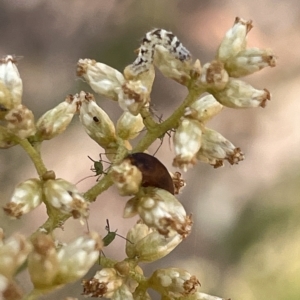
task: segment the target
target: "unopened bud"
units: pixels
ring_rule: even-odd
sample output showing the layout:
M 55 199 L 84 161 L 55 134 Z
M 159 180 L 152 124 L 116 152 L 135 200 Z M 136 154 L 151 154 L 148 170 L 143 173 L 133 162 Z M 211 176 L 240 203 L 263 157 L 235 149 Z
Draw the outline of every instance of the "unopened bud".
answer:
M 237 17 L 235 20 L 233 27 L 228 30 L 225 35 L 225 36 L 222 41 L 217 52 L 217 59 L 225 63 L 227 59 L 228 59 L 237 55 L 238 53 L 246 48 L 247 41 L 246 40 L 247 33 L 251 30 L 252 26 L 252 22 L 251 20 L 247 21 Z
M 70 123 L 73 117 L 77 110 L 76 97 L 68 96 L 65 101 L 61 103 L 52 109 L 48 111 L 42 116 L 39 119 L 36 124 L 37 130 L 36 136 L 40 141 L 45 140 L 49 140 L 65 131 L 65 130 Z
M 120 194 L 123 195 L 130 195 L 135 194 L 138 192 L 142 182 L 142 174 L 140 170 L 135 166 L 131 164 L 130 160 L 126 159 L 121 163 L 121 164 L 113 166 L 111 170 L 111 174 L 112 178 L 118 189 Z
M 118 100 L 118 92 L 125 81 L 123 76 L 120 72 L 113 68 L 105 64 L 89 59 L 79 59 L 77 66 L 77 76 L 82 76 L 96 93 L 103 95 L 107 97 L 116 101 Z
M 19 218 L 24 214 L 28 213 L 34 209 L 42 203 L 42 188 L 41 183 L 39 179 L 30 179 L 21 183 L 16 187 L 14 191 L 10 202 L 5 205 L 3 209 L 4 209 L 5 213 L 9 215 L 10 217 Z
M 100 146 L 104 148 L 108 148 L 115 144 L 116 140 L 115 129 L 114 124 L 105 111 L 98 106 L 92 94 L 81 92 L 79 96 L 81 100 L 80 111 L 80 120 L 85 130 L 92 139 L 97 142 Z
M 17 68 L 16 65 L 17 58 L 11 55 L 7 55 L 7 56 L 0 59 L 0 82 L 2 82 L 6 87 L 10 93 L 11 95 L 11 99 L 14 107 L 15 106 L 21 104 L 23 89 L 22 79 L 21 79 Z
M 78 191 L 75 185 L 72 184 L 63 179 L 58 179 L 52 180 L 50 179 L 45 182 L 43 187 L 43 191 L 45 196 L 45 201 L 63 213 L 72 214 L 73 218 L 86 218 L 88 215 L 88 203 Z
M 226 87 L 221 91 L 213 91 L 212 93 L 218 102 L 225 106 L 233 108 L 242 108 L 265 107 L 267 101 L 271 99 L 270 93 L 267 89 L 259 90 L 255 89 L 249 84 L 243 81 L 234 78 L 230 78 L 228 83 Z
M 188 168 L 196 163 L 195 155 L 199 150 L 201 146 L 201 136 L 202 134 L 201 125 L 198 121 L 186 118 L 184 118 L 181 122 L 174 135 L 174 148 L 176 156 L 173 161 L 173 165 L 177 167 L 182 168 L 185 172 Z
M 7 127 L 14 134 L 22 139 L 26 138 L 35 134 L 36 130 L 34 120 L 34 116 L 31 110 L 28 109 L 28 108 L 21 104 L 20 104 L 16 106 L 6 114 L 5 119 L 8 122 Z
M 182 84 L 186 85 L 190 77 L 190 72 L 192 68 L 191 59 L 182 61 L 174 57 L 174 54 L 170 53 L 168 49 L 160 45 L 155 46 L 154 59 L 154 64 L 161 72 L 165 77 L 170 78 Z
M 139 114 L 135 116 L 128 112 L 124 112 L 119 119 L 116 127 L 117 135 L 124 140 L 128 140 L 133 139 L 138 136 L 144 127 L 143 119 L 141 115 Z
M 224 160 L 228 160 L 231 165 L 237 164 L 244 159 L 244 155 L 240 148 L 236 148 L 233 144 L 219 133 L 211 129 L 205 128 L 205 131 L 203 132 L 201 140 L 202 140 L 201 147 L 197 155 L 197 159 L 211 164 L 216 168 L 222 166 Z
M 13 102 L 11 93 L 2 81 L 0 81 L 0 120 L 4 119 L 5 115 L 14 107 L 14 103 Z
M 137 224 L 131 229 L 130 229 L 127 235 L 127 239 L 133 243 L 126 242 L 126 253 L 129 258 L 134 258 L 141 262 L 152 262 L 162 258 L 167 255 L 182 242 L 183 238 L 180 234 L 176 234 L 170 237 L 165 237 L 155 230 L 151 229 L 147 225 L 143 224 Z
M 232 57 L 225 62 L 225 68 L 231 77 L 241 77 L 249 75 L 262 69 L 269 66 L 274 68 L 276 65 L 276 57 L 272 51 L 268 49 L 267 50 L 263 49 L 255 48 L 251 48 L 240 51 L 236 56 Z
M 31 250 L 31 246 L 29 242 L 27 242 L 25 236 L 19 234 L 15 234 L 9 238 L 5 239 L 2 245 L 0 245 L 0 273 L 9 279 L 13 277 L 18 268 L 23 264 Z
M 128 201 L 125 206 L 124 217 L 129 217 L 136 212 L 138 213 L 140 217 L 147 226 L 155 228 L 161 235 L 168 237 L 177 234 L 181 235 L 184 238 L 188 236 L 191 230 L 192 225 L 191 216 L 187 216 L 184 208 L 180 202 L 171 194 L 167 191 L 163 189 L 149 187 L 147 188 L 143 188 L 143 192 Z
M 216 60 L 209 63 L 207 63 L 203 65 L 200 77 L 197 79 L 196 84 L 200 86 L 204 86 L 206 89 L 213 90 L 223 90 L 226 85 L 229 79 L 229 76 L 227 72 L 224 68 L 224 64 L 221 62 Z
M 155 271 L 152 275 L 149 280 L 150 286 L 162 294 L 168 295 L 171 299 L 192 295 L 196 292 L 198 287 L 200 284 L 199 280 L 193 275 L 182 269 L 176 268 L 170 268 L 166 269 L 159 269 Z
M 10 130 L 9 130 L 5 127 L 0 125 L 0 149 L 4 149 L 9 148 L 17 144 L 17 143 L 13 138 L 14 136 Z
M 211 119 L 219 113 L 223 108 L 223 106 L 210 94 L 200 98 L 190 105 L 186 110 L 184 116 L 187 117 L 197 120 L 203 123 L 205 123 Z

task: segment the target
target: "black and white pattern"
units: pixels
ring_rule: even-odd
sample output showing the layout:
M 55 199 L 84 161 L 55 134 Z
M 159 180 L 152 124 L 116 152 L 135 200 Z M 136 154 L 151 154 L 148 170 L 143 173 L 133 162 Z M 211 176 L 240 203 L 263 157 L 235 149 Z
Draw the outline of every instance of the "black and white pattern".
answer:
M 142 44 L 139 50 L 138 56 L 131 66 L 132 71 L 136 75 L 143 72 L 148 70 L 153 61 L 153 58 L 156 45 L 161 45 L 165 47 L 171 53 L 175 55 L 173 56 L 181 61 L 184 61 L 190 59 L 191 55 L 189 51 L 185 48 L 179 40 L 172 32 L 161 29 L 154 29 L 146 34 L 142 41 Z

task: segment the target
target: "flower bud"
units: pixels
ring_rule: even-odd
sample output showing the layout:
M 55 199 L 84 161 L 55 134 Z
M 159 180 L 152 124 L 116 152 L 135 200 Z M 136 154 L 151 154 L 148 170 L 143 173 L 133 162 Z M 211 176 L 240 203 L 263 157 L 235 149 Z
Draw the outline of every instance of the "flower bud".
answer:
M 99 235 L 95 232 L 90 232 L 88 235 L 78 238 L 74 241 L 60 248 L 57 253 L 59 260 L 59 268 L 57 276 L 62 283 L 66 283 L 74 281 L 84 276 L 95 263 L 99 256 L 99 251 L 102 249 L 103 245 L 102 241 Z
M 147 188 L 143 188 L 142 192 L 127 202 L 124 212 L 124 217 L 128 217 L 136 211 L 147 226 L 155 228 L 162 236 L 168 237 L 178 233 L 184 238 L 188 236 L 191 230 L 192 221 L 191 220 L 191 216 L 187 216 L 182 204 L 171 194 L 167 191 L 163 189 L 149 187 Z
M 65 130 L 70 123 L 73 117 L 77 110 L 77 106 L 76 97 L 68 96 L 65 101 L 57 105 L 57 106 L 50 110 L 40 117 L 36 124 L 37 130 L 36 137 L 41 141 L 45 140 L 49 140 L 60 134 L 65 131 Z
M 224 68 L 224 66 L 222 62 L 218 61 L 212 61 L 212 62 L 204 64 L 200 76 L 196 82 L 196 84 L 200 86 L 204 86 L 206 89 L 213 90 L 223 90 L 226 85 L 229 79 L 229 76 L 227 72 Z
M 173 299 L 191 295 L 195 293 L 197 289 L 200 284 L 199 280 L 193 275 L 182 269 L 176 268 L 169 268 L 167 269 L 159 269 L 155 271 L 152 275 L 149 280 L 150 286 L 154 289 L 158 291 L 163 295 L 165 295 Z
M 22 291 L 19 288 L 15 283 L 14 281 L 10 280 L 4 276 L 0 274 L 0 299 L 9 300 L 19 300 L 24 299 Z
M 123 299 L 129 300 L 133 300 L 137 298 L 133 298 L 133 296 L 129 289 L 127 285 L 123 284 L 120 288 L 116 290 L 116 291 L 113 295 L 111 299 L 116 300 L 125 300 Z
M 7 127 L 14 134 L 22 139 L 24 139 L 35 134 L 36 130 L 34 120 L 34 116 L 31 110 L 28 109 L 28 108 L 21 104 L 20 104 L 16 106 L 6 114 L 5 119 L 8 122 Z
M 83 295 L 90 297 L 97 297 L 102 298 L 100 297 L 112 298 L 115 292 L 122 286 L 123 282 L 123 278 L 118 275 L 116 270 L 113 268 L 103 268 L 103 269 L 97 272 L 96 273 L 92 279 L 88 280 L 84 280 L 82 284 L 83 286 Z
M 111 146 L 116 143 L 115 127 L 113 123 L 109 117 L 105 112 L 105 111 L 100 108 L 95 101 L 94 96 L 88 93 L 81 92 L 79 96 L 81 100 L 80 111 L 80 120 L 86 131 L 91 138 L 98 143 L 101 147 L 106 148 Z
M 238 53 L 246 48 L 247 41 L 246 40 L 246 36 L 253 26 L 252 27 L 252 22 L 251 20 L 247 21 L 237 17 L 235 20 L 233 27 L 226 32 L 225 36 L 222 41 L 217 52 L 217 59 L 225 63 L 227 59 L 228 59 L 237 55 Z
M 3 120 L 6 114 L 12 109 L 14 105 L 11 93 L 2 81 L 0 81 L 0 120 Z
M 201 146 L 201 137 L 202 133 L 201 129 L 201 125 L 198 121 L 186 118 L 183 118 L 181 122 L 174 135 L 174 148 L 176 156 L 173 161 L 173 166 L 178 167 L 186 171 L 188 167 L 196 163 L 195 155 L 199 150 Z
M 0 125 L 0 149 L 4 149 L 9 148 L 17 144 L 17 142 L 13 140 L 14 136 L 6 127 Z
M 191 77 L 190 76 L 190 72 L 192 69 L 191 60 L 184 60 L 182 61 L 174 57 L 174 55 L 165 47 L 160 45 L 156 45 L 154 53 L 154 64 L 161 72 L 165 77 L 170 78 L 184 85 L 186 85 L 188 81 Z
M 124 112 L 121 116 L 117 122 L 116 131 L 117 131 L 117 135 L 124 140 L 128 140 L 133 139 L 138 136 L 144 127 L 143 119 L 141 115 L 139 114 L 135 116 L 128 112 Z
M 225 63 L 225 68 L 231 77 L 240 77 L 244 76 L 249 75 L 262 69 L 269 66 L 274 68 L 276 65 L 276 57 L 273 52 L 269 49 L 250 48 L 241 51 L 235 56 L 228 59 Z
M 142 174 L 139 169 L 135 166 L 131 164 L 130 160 L 125 159 L 121 164 L 113 166 L 111 170 L 111 173 L 112 179 L 116 185 L 119 191 L 120 195 L 130 195 L 135 194 L 138 192 L 141 185 L 142 179 Z
M 29 254 L 28 259 L 28 270 L 33 284 L 36 289 L 43 289 L 52 287 L 54 288 L 56 284 L 55 281 L 57 273 L 59 269 L 59 259 L 56 250 L 54 241 L 51 236 L 43 233 L 40 233 L 36 235 L 32 241 L 33 247 L 33 252 Z
M 126 253 L 129 258 L 136 259 L 140 262 L 152 262 L 162 258 L 169 254 L 172 250 L 180 244 L 183 239 L 183 236 L 179 234 L 176 234 L 170 237 L 166 237 L 158 233 L 157 231 L 150 228 L 144 224 L 137 224 L 131 229 L 130 229 L 127 235 L 127 239 L 133 243 L 126 242 Z
M 244 155 L 240 149 L 235 147 L 232 143 L 225 138 L 219 133 L 209 128 L 205 128 L 205 130 L 202 135 L 201 142 L 201 147 L 197 155 L 197 159 L 202 161 L 207 162 L 214 166 L 216 168 L 223 165 L 223 161 L 226 160 L 232 165 L 234 164 L 238 164 L 238 162 L 244 160 Z
M 77 76 L 82 76 L 86 80 L 93 90 L 97 93 L 105 96 L 116 101 L 118 100 L 118 92 L 125 81 L 123 76 L 120 72 L 113 68 L 105 64 L 94 61 L 96 60 L 86 59 L 79 59 L 77 66 Z
M 204 123 L 208 121 L 218 114 L 223 108 L 223 106 L 210 94 L 200 98 L 190 105 L 186 110 L 184 116 L 187 117 L 197 120 L 200 122 Z
M 5 205 L 3 209 L 4 209 L 5 213 L 14 218 L 20 218 L 24 214 L 28 213 L 34 209 L 42 203 L 42 188 L 41 183 L 39 179 L 30 179 L 21 183 L 16 187 L 14 191 L 10 202 Z
M 6 87 L 10 93 L 11 95 L 11 99 L 14 107 L 15 106 L 21 104 L 23 89 L 22 79 L 21 79 L 17 68 L 16 65 L 17 58 L 11 55 L 7 55 L 7 56 L 1 59 L 0 60 L 0 82 L 2 82 Z
M 31 250 L 31 246 L 24 236 L 19 234 L 15 234 L 9 238 L 4 240 L 4 241 L 0 246 L 0 273 L 7 278 L 10 279 L 12 278 L 19 267 L 23 264 Z
M 270 93 L 267 89 L 259 90 L 255 89 L 249 84 L 243 81 L 234 78 L 230 78 L 228 83 L 226 87 L 221 91 L 213 91 L 212 93 L 218 102 L 225 106 L 233 108 L 238 108 L 265 107 L 267 102 L 271 97 Z
M 70 183 L 63 179 L 58 179 L 52 180 L 50 179 L 45 182 L 43 187 L 43 191 L 45 196 L 45 201 L 63 213 L 68 214 L 72 214 L 73 218 L 86 218 L 88 215 L 88 203 L 77 190 L 76 186 Z
M 150 95 L 155 75 L 154 67 L 151 65 L 148 71 L 140 74 L 136 77 L 132 78 L 130 73 L 128 73 L 128 69 L 125 67 L 124 73 L 125 77 L 129 80 L 122 86 L 122 90 L 119 91 L 119 97 L 118 99 L 119 105 L 124 111 L 128 111 L 132 114 L 136 116 L 140 113 L 141 109 L 149 106 L 150 99 Z

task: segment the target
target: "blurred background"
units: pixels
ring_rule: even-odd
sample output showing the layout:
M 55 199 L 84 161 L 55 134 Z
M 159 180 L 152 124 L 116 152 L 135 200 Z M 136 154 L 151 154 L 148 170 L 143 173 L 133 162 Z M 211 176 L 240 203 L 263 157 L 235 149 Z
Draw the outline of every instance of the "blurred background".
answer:
M 298 98 L 300 91 L 300 7 L 297 0 L 276 1 L 272 0 L 226 0 L 222 1 L 212 0 L 112 0 L 108 1 L 100 0 L 51 0 L 1 0 L 0 5 L 0 55 L 13 54 L 25 57 L 17 64 L 24 84 L 23 103 L 33 111 L 37 119 L 45 112 L 64 100 L 67 94 L 74 94 L 82 90 L 92 92 L 87 84 L 76 78 L 75 71 L 78 58 L 90 58 L 105 63 L 121 71 L 135 59 L 134 50 L 138 48 L 141 39 L 146 32 L 154 28 L 164 28 L 173 32 L 202 64 L 214 58 L 215 52 L 226 31 L 231 27 L 236 16 L 253 20 L 254 27 L 248 35 L 248 47 L 273 48 L 278 58 L 278 67 L 265 69 L 244 79 L 255 87 L 269 89 L 272 94 L 272 100 L 265 109 L 237 110 L 226 108 L 207 125 L 218 131 L 243 150 L 247 159 L 236 166 L 227 165 L 219 169 L 200 163 L 183 175 L 188 184 L 179 197 L 188 212 L 193 213 L 194 225 L 192 234 L 167 257 L 155 263 L 143 266 L 146 276 L 159 267 L 181 267 L 196 275 L 202 284 L 201 291 L 236 300 L 273 299 L 300 300 L 300 154 L 300 107 Z M 98 159 L 101 148 L 87 136 L 76 116 L 66 132 L 53 140 L 44 142 L 42 152 L 46 166 L 56 172 L 57 176 L 75 183 L 84 177 L 93 174 L 90 170 L 92 163 L 87 156 Z M 37 175 L 30 160 L 21 148 L 17 146 L 0 152 L 0 200 L 2 206 L 8 201 L 16 184 Z M 105 235 L 105 219 L 109 219 L 112 230 L 118 229 L 118 233 L 126 236 L 127 231 L 137 219 L 122 219 L 122 210 L 125 200 L 112 188 L 100 196 L 91 206 L 89 228 Z M 185 88 L 163 77 L 157 72 L 152 99 L 155 110 L 166 118 L 176 108 L 186 95 Z M 29 235 L 46 220 L 45 208 L 41 207 L 18 220 L 9 220 L 0 209 L 0 224 L 7 236 L 16 231 Z M 68 220 L 63 229 L 56 230 L 56 236 L 63 241 L 70 241 L 87 230 L 78 221 Z M 81 298 L 81 286 L 78 282 L 41 299 L 63 299 L 67 296 Z M 166 136 L 157 156 L 171 171 L 176 171 L 172 166 L 172 146 Z M 115 122 L 122 112 L 117 103 L 96 95 L 97 101 L 108 113 Z M 120 260 L 124 258 L 124 240 L 117 238 L 105 251 L 107 256 Z M 25 273 L 18 277 L 20 286 L 27 292 L 31 289 L 30 281 Z M 81 191 L 85 191 L 95 183 L 95 178 L 90 178 L 77 185 Z M 148 150 L 153 154 L 159 145 L 158 141 Z M 96 266 L 86 277 L 91 277 L 97 269 Z

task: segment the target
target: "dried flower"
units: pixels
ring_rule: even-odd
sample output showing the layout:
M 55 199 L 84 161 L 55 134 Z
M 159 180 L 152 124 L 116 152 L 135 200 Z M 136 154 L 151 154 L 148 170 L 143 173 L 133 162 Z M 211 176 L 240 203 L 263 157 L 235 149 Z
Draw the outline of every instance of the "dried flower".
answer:
M 213 96 L 223 105 L 228 107 L 235 108 L 242 108 L 265 107 L 267 100 L 270 100 L 271 96 L 269 91 L 267 89 L 259 90 L 255 89 L 249 84 L 243 81 L 234 78 L 230 78 L 228 83 L 225 88 L 221 91 L 212 91 Z
M 174 136 L 174 148 L 176 156 L 173 161 L 173 166 L 179 167 L 185 171 L 188 170 L 186 169 L 196 163 L 195 155 L 199 150 L 201 146 L 201 136 L 202 134 L 201 125 L 198 121 L 187 118 L 183 118 L 178 127 Z
M 88 280 L 84 280 L 82 284 L 83 286 L 83 295 L 90 297 L 101 297 L 112 298 L 115 292 L 122 286 L 123 282 L 123 278 L 118 275 L 116 270 L 113 268 L 103 268 L 103 269 L 97 272 L 96 273 L 92 279 Z
M 76 96 L 67 96 L 64 102 L 62 102 L 54 108 L 48 111 L 43 115 L 39 119 L 36 124 L 37 131 L 36 136 L 38 140 L 42 141 L 51 139 L 65 131 L 65 130 L 70 123 L 73 117 L 77 110 Z
M 89 59 L 79 59 L 77 66 L 77 76 L 82 76 L 96 93 L 103 95 L 107 97 L 116 101 L 118 100 L 118 94 L 121 87 L 125 82 L 125 80 L 123 76 L 120 72 L 113 68 L 102 63 Z
M 19 104 L 12 109 L 6 114 L 5 119 L 8 122 L 7 127 L 14 134 L 22 139 L 26 138 L 35 134 L 36 130 L 34 120 L 34 116 L 31 110 L 28 109 L 28 108 L 21 104 Z
M 122 138 L 124 140 L 129 140 L 133 139 L 138 136 L 144 127 L 143 119 L 141 115 L 139 114 L 135 116 L 128 112 L 124 112 L 118 120 L 117 122 L 116 129 L 118 137 Z
M 236 148 L 232 143 L 225 138 L 219 133 L 209 128 L 205 128 L 202 135 L 201 140 L 201 147 L 197 155 L 197 159 L 208 163 L 212 165 L 216 168 L 222 166 L 224 160 L 228 160 L 231 165 L 236 164 L 240 161 L 244 160 L 244 155 L 240 148 Z
M 208 94 L 198 99 L 194 102 L 188 107 L 186 109 L 184 116 L 187 117 L 197 120 L 200 122 L 205 123 L 211 119 L 219 113 L 223 108 L 223 106 L 210 94 Z
M 24 214 L 28 213 L 34 209 L 42 203 L 42 188 L 41 183 L 39 179 L 30 179 L 21 183 L 16 187 L 14 191 L 10 202 L 5 205 L 3 209 L 4 209 L 5 213 L 9 215 L 10 217 L 19 218 Z
M 160 293 L 169 297 L 176 298 L 192 295 L 196 292 L 197 289 L 200 284 L 199 280 L 193 275 L 182 269 L 176 268 L 170 268 L 166 269 L 159 269 L 155 271 L 152 275 L 149 280 L 150 286 L 159 291 Z
M 180 234 L 184 238 L 190 234 L 192 222 L 191 216 L 187 216 L 182 204 L 171 194 L 165 190 L 157 188 L 149 187 L 141 189 L 139 194 L 127 202 L 124 211 L 124 217 L 130 217 L 138 213 L 140 217 L 147 226 L 155 228 L 158 232 L 166 237 L 176 234 Z
M 90 137 L 94 140 L 101 146 L 104 148 L 110 147 L 116 143 L 115 127 L 113 123 L 109 117 L 105 112 L 105 111 L 98 106 L 92 94 L 81 92 L 79 96 L 77 96 L 80 100 L 80 120 L 86 131 Z
M 23 89 L 22 79 L 20 77 L 18 70 L 16 66 L 17 57 L 11 55 L 7 55 L 7 56 L 0 59 L 0 82 L 2 82 L 8 90 L 11 96 L 11 98 L 13 106 L 17 106 L 17 105 L 21 104 Z M 3 89 L 0 89 L 1 93 Z M 9 105 L 10 107 L 11 109 L 11 105 Z
M 55 208 L 60 210 L 63 213 L 72 214 L 73 218 L 86 218 L 88 215 L 88 203 L 78 191 L 75 185 L 72 184 L 63 179 L 58 179 L 52 180 L 50 179 L 45 182 L 43 187 L 43 191 L 45 196 L 45 201 Z

